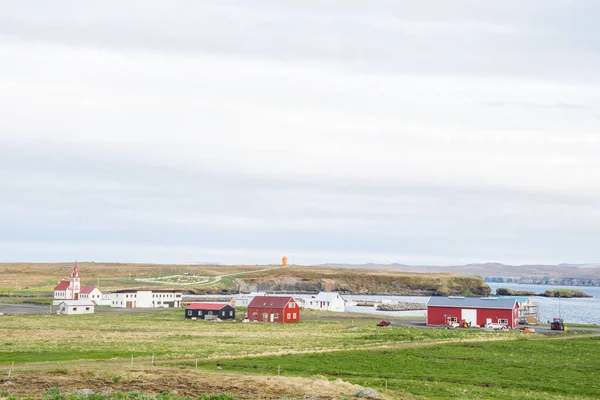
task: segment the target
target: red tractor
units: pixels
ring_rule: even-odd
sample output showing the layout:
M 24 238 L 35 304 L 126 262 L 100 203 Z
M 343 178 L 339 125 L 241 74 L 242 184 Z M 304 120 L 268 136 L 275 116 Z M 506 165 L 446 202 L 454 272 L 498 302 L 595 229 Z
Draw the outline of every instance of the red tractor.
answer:
M 563 319 L 559 318 L 554 318 L 552 322 L 551 323 L 551 330 L 556 330 L 563 331 L 567 330 L 567 328 L 564 324 L 564 323 Z

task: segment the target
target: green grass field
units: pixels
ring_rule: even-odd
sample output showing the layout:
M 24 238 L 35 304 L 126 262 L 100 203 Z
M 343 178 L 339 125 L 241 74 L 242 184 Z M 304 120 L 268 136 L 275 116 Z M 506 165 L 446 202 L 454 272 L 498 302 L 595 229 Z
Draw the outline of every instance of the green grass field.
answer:
M 511 332 L 486 332 L 479 330 L 451 330 L 418 328 L 376 327 L 374 321 L 365 319 L 351 321 L 316 311 L 303 312 L 307 319 L 297 324 L 263 324 L 232 322 L 215 323 L 184 320 L 184 310 L 155 310 L 148 313 L 100 312 L 90 315 L 73 316 L 55 315 L 0 316 L 0 368 L 4 369 L 13 362 L 18 370 L 40 373 L 47 363 L 49 368 L 71 370 L 86 368 L 98 368 L 107 371 L 129 368 L 131 356 L 147 367 L 153 353 L 159 368 L 193 369 L 197 358 L 201 370 L 214 372 L 218 364 L 226 374 L 277 375 L 279 366 L 284 377 L 304 377 L 323 376 L 331 380 L 340 379 L 384 392 L 386 383 L 391 398 L 405 397 L 406 393 L 422 398 L 439 399 L 452 398 L 503 399 L 579 399 L 600 398 L 600 339 L 596 337 L 580 337 L 574 332 L 563 333 L 559 337 L 565 339 L 548 339 L 542 335 Z
M 282 375 L 291 376 L 323 375 L 331 379 L 337 378 L 383 391 L 387 380 L 388 389 L 433 398 L 547 399 L 552 398 L 587 399 L 600 397 L 600 337 L 565 340 L 516 340 L 496 342 L 457 343 L 409 348 L 336 352 L 324 354 L 298 354 L 273 357 L 256 357 L 218 361 L 223 370 L 259 374 L 277 375 L 279 367 Z M 215 367 L 215 362 L 206 362 L 201 365 L 210 370 Z
M 373 321 L 356 321 L 338 320 L 322 320 L 306 321 L 296 324 L 261 324 L 234 322 L 215 323 L 184 320 L 184 310 L 160 310 L 142 314 L 112 312 L 73 316 L 57 315 L 34 315 L 2 316 L 0 322 L 0 366 L 12 363 L 28 363 L 40 361 L 101 360 L 114 358 L 149 357 L 154 353 L 157 358 L 183 358 L 235 356 L 334 349 L 350 349 L 404 343 L 484 337 L 490 336 L 490 332 L 407 328 L 403 329 L 383 329 L 375 326 Z M 312 315 L 326 315 L 314 311 Z

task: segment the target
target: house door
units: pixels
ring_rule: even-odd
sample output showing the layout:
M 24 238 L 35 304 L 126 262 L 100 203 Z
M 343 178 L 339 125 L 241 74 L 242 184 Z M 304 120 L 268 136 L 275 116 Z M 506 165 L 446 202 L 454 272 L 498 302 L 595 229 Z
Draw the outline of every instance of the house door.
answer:
M 131 301 L 127 301 L 126 304 L 126 308 L 132 308 L 132 303 Z
M 270 314 L 270 322 L 274 322 L 274 314 Z
M 462 309 L 462 313 L 461 318 L 465 320 L 465 321 L 473 326 L 477 324 L 477 310 L 475 309 Z
M 263 313 L 262 320 L 264 322 L 268 322 L 268 313 Z

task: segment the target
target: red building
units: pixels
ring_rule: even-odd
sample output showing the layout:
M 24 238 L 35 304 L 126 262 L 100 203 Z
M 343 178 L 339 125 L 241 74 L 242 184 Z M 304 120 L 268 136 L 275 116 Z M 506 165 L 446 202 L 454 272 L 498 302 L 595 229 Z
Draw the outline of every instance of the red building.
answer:
M 427 325 L 444 325 L 450 322 L 459 322 L 463 319 L 472 326 L 482 326 L 488 323 L 498 323 L 507 325 L 510 329 L 518 327 L 518 304 L 516 299 L 503 298 L 480 298 L 450 297 L 438 297 L 432 296 L 427 303 Z
M 279 323 L 296 322 L 300 321 L 300 308 L 297 302 L 290 296 L 257 296 L 248 304 L 248 318 L 250 321 L 269 322 Z

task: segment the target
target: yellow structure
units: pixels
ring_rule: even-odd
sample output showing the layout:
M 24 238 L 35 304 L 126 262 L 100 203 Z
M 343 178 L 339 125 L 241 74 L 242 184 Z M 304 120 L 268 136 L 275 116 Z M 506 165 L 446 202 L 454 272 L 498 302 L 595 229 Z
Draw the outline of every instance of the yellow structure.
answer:
M 287 264 L 287 257 L 284 256 L 282 259 L 282 266 L 286 266 Z

